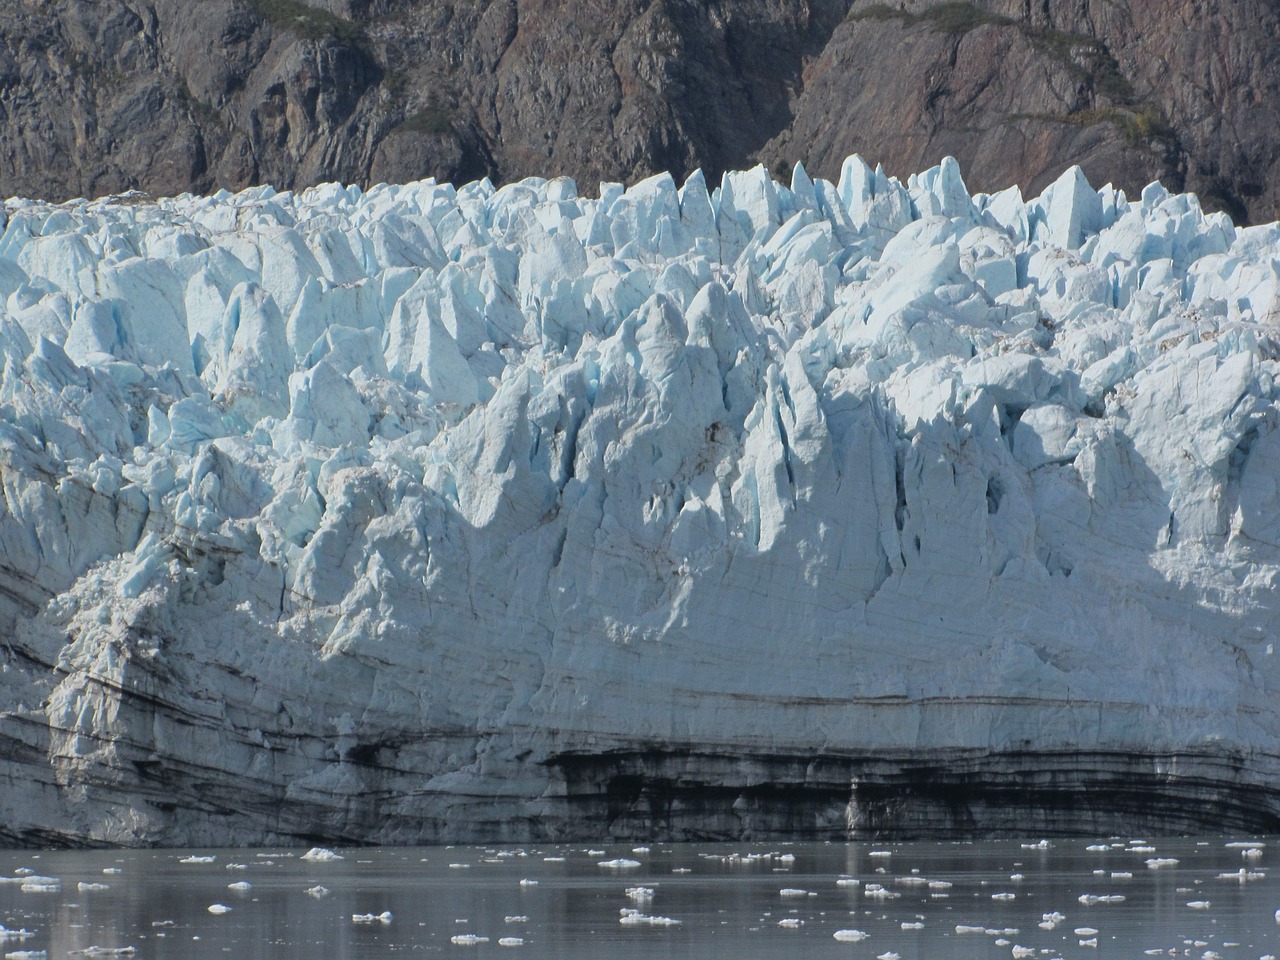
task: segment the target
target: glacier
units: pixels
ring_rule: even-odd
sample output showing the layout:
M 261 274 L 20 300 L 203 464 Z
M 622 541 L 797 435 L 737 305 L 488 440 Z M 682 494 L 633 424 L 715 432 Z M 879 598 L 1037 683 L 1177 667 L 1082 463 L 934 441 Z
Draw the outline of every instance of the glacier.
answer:
M 232 195 L 5 202 L 0 247 L 0 651 L 0 841 L 11 844 L 403 843 L 625 837 L 683 839 L 1280 830 L 1280 671 L 1275 654 L 1280 566 L 1280 225 L 1243 227 L 1153 183 L 1135 199 L 1069 169 L 1040 196 L 970 194 L 954 159 L 900 182 L 853 155 L 834 184 L 795 170 L 787 186 L 760 168 L 677 184 L 668 174 L 582 196 L 571 179 L 248 190 Z

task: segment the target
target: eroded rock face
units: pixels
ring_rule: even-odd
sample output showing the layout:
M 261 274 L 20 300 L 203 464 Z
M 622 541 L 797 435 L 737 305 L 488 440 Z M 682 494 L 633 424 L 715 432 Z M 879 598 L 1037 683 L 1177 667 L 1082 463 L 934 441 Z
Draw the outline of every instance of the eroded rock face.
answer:
M 486 175 L 498 183 L 532 175 L 571 175 L 581 182 L 632 181 L 665 169 L 680 179 L 698 166 L 716 183 L 722 171 L 760 161 L 780 175 L 802 160 L 811 172 L 835 179 L 842 158 L 855 149 L 900 177 L 954 154 L 980 190 L 1016 183 L 1036 194 L 1070 164 L 1079 163 L 1094 183 L 1112 182 L 1134 194 L 1153 179 L 1201 194 L 1208 209 L 1226 209 L 1241 223 L 1280 216 L 1278 21 L 1275 5 L 1247 0 L 1223 0 L 1207 5 L 1137 0 L 1031 5 L 1007 2 L 882 5 L 859 0 L 614 3 L 575 7 L 538 0 L 447 3 L 433 0 L 219 0 L 54 0 L 36 5 L 12 3 L 0 14 L 0 193 L 59 199 L 139 188 L 156 195 L 271 183 L 281 190 L 331 180 L 365 185 L 430 177 L 461 182 Z
M 900 183 L 853 156 L 835 184 L 797 170 L 786 188 L 760 167 L 727 175 L 717 189 L 664 175 L 583 197 L 569 179 L 344 188 L 68 204 L 10 202 L 0 243 L 0 746 L 0 829 L 6 842 L 225 844 L 317 839 L 388 842 L 643 835 L 673 838 L 1276 828 L 1280 818 L 1275 589 L 1280 563 L 1277 226 L 1244 228 L 1154 184 L 1132 199 L 1070 168 L 1040 196 L 970 194 L 953 159 Z

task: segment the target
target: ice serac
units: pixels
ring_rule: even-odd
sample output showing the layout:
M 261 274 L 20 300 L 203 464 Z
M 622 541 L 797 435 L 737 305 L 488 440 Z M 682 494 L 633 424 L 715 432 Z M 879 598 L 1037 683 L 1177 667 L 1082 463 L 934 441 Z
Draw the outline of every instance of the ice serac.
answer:
M 835 185 L 796 168 L 788 188 L 758 169 L 727 175 L 720 187 L 662 176 L 583 197 L 571 180 L 407 185 L 48 204 L 9 200 L 0 245 L 0 840 L 10 843 L 396 842 L 641 835 L 673 838 L 1280 829 L 1280 666 L 1273 650 L 1280 621 L 1278 226 L 1243 228 L 1153 184 L 1135 201 L 1070 169 L 1042 196 L 969 194 L 953 160 L 899 182 L 853 156 Z

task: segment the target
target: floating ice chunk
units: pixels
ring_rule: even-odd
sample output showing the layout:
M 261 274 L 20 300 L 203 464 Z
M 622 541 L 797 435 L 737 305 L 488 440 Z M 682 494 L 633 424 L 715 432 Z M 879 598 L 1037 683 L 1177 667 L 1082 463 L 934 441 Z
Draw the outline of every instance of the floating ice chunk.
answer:
M 868 883 L 863 888 L 863 894 L 866 898 L 883 900 L 900 898 L 901 894 L 887 889 L 880 884 L 876 883 Z
M 330 862 L 344 859 L 342 856 L 329 849 L 320 847 L 313 847 L 301 856 L 300 859 L 311 862 Z
M 1092 844 L 1084 848 L 1088 851 L 1095 852 L 1105 852 L 1110 850 L 1110 845 L 1106 844 Z
M 321 885 L 317 885 L 307 889 L 305 893 L 314 898 L 319 899 L 329 895 L 329 889 Z
M 246 891 L 252 888 L 252 884 L 246 881 L 240 881 L 228 884 L 228 889 L 240 892 Z
M 22 878 L 19 888 L 21 892 L 30 893 L 61 892 L 61 880 L 58 878 L 33 875 Z
M 47 951 L 43 950 L 17 950 L 3 953 L 5 960 L 45 960 L 47 957 Z
M 526 879 L 528 878 L 519 880 L 519 886 L 522 888 L 526 888 L 533 887 L 538 885 L 538 881 L 533 879 Z
M 843 929 L 833 932 L 833 938 L 842 942 L 859 942 L 868 938 L 869 934 L 863 931 L 855 929 Z
M 1155 870 L 1178 865 L 1179 861 L 1175 858 L 1150 858 L 1145 861 L 1147 868 Z
M 862 882 L 855 878 L 846 878 L 838 878 L 835 886 L 842 887 L 857 887 Z
M 1201 910 L 1209 909 L 1211 906 L 1211 902 L 1204 900 L 1195 900 L 1186 902 L 1186 906 L 1192 909 Z
M 626 888 L 625 893 L 627 898 L 637 902 L 643 902 L 653 899 L 656 891 L 650 887 L 639 886 Z
M 1102 895 L 1084 894 L 1077 898 L 1080 903 L 1086 905 L 1103 904 L 1123 902 L 1126 896 L 1120 895 Z
M 900 923 L 900 928 L 903 930 L 919 930 L 924 928 L 924 923 L 917 921 L 904 921 Z
M 640 861 L 624 858 L 619 858 L 610 860 L 597 862 L 598 867 L 615 870 L 632 869 L 642 866 Z
M 137 948 L 132 946 L 118 947 L 106 947 L 94 945 L 86 948 L 68 951 L 68 955 L 75 956 L 100 957 L 123 956 L 131 956 L 137 953 Z
M 221 903 L 214 903 L 207 907 L 207 912 L 217 915 L 225 914 L 231 912 L 231 908 Z
M 667 917 L 646 915 L 636 911 L 628 910 L 623 912 L 620 918 L 620 923 L 629 926 L 649 926 L 662 927 L 680 925 L 681 921 Z
M 211 855 L 192 855 L 181 859 L 177 862 L 184 864 L 206 864 L 215 862 L 217 856 Z
M 351 919 L 353 923 L 369 924 L 374 923 L 389 924 L 393 919 L 391 911 L 384 911 L 377 914 L 372 913 L 362 914 L 352 914 Z
M 1088 937 L 1095 936 L 1099 933 L 1098 929 L 1090 927 L 1080 927 L 1075 928 L 1074 932 L 1077 937 Z
M 89 882 L 81 881 L 76 885 L 79 891 L 98 891 L 110 889 L 109 884 L 97 882 Z
M 805 897 L 809 895 L 809 891 L 798 888 L 782 888 L 779 893 L 782 898 L 792 898 Z
M 1029 958 L 1034 956 L 1036 951 L 1032 948 L 1015 945 L 1011 949 L 1011 954 L 1014 960 L 1023 960 L 1023 958 Z
M 1011 901 L 1016 899 L 1016 894 L 1009 892 L 999 892 L 991 895 L 991 899 L 999 901 Z
M 785 918 L 780 920 L 779 920 L 777 925 L 780 927 L 793 929 L 798 928 L 804 925 L 804 920 L 797 918 Z
M 523 938 L 517 937 L 504 937 L 497 940 L 498 945 L 504 947 L 518 947 L 523 946 L 525 942 Z
M 490 942 L 488 937 L 471 934 L 461 934 L 450 937 L 451 943 L 462 946 L 474 946 L 480 944 Z
M 504 922 L 509 924 L 522 923 L 527 923 L 529 919 L 528 916 L 522 915 L 512 915 L 504 917 Z

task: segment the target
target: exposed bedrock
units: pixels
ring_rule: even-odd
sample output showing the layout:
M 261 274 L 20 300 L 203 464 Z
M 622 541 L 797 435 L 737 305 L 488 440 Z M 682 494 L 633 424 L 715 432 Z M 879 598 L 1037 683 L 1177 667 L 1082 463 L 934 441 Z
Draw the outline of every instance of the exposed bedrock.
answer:
M 565 4 L 536 0 L 140 0 L 50 0 L 39 4 L 9 3 L 0 14 L 0 194 L 62 199 L 139 188 L 156 195 L 271 183 L 282 190 L 334 180 L 366 186 L 432 176 L 453 181 L 570 175 L 581 184 L 635 180 L 666 169 L 680 179 L 700 165 L 710 177 L 760 161 L 780 175 L 802 160 L 810 171 L 835 180 L 843 157 L 856 151 L 900 177 L 956 155 L 977 190 L 1017 185 L 1036 194 L 1074 162 L 1097 184 L 1110 181 L 1134 194 L 1151 179 L 1199 193 L 1208 209 L 1229 211 L 1239 223 L 1280 217 L 1280 53 L 1272 40 L 1280 31 L 1277 6 L 1261 0 L 1089 0 L 1061 3 L 834 0 L 671 0 Z

